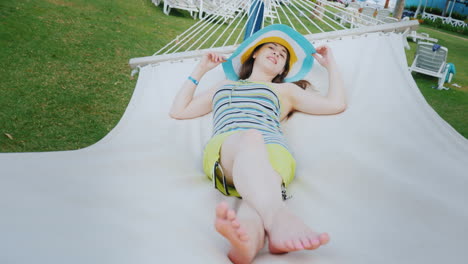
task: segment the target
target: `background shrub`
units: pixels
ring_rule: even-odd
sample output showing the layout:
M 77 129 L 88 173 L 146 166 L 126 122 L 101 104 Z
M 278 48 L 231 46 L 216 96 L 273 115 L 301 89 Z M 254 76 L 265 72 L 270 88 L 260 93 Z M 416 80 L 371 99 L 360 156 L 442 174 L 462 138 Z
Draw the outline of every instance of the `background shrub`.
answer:
M 450 24 L 447 24 L 443 23 L 443 20 L 439 18 L 438 18 L 434 21 L 427 19 L 423 19 L 423 24 L 436 28 L 459 33 L 459 34 L 468 35 L 468 27 L 464 26 L 466 27 L 458 26 L 456 27 Z M 420 16 L 417 17 L 420 18 Z

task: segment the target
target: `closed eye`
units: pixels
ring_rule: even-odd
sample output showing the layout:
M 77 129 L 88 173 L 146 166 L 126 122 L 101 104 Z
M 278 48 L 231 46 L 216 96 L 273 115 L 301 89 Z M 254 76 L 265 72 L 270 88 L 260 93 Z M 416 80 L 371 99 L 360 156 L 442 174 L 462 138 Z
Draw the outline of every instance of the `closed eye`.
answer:
M 268 45 L 268 48 L 279 52 L 277 53 L 283 58 L 285 58 L 286 57 L 285 52 L 284 50 L 277 50 L 276 44 L 274 47 L 273 45 L 275 44 L 270 44 L 272 45 Z

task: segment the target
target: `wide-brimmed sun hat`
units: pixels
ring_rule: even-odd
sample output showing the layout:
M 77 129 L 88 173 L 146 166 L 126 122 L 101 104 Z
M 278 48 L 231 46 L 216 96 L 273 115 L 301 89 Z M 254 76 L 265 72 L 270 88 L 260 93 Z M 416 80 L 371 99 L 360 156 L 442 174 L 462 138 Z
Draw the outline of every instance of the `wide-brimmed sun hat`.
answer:
M 258 31 L 248 38 L 244 40 L 223 65 L 223 69 L 228 79 L 236 81 L 239 80 L 239 74 L 241 66 L 248 58 L 256 47 L 264 43 L 270 43 L 272 42 L 280 44 L 289 50 L 290 58 L 290 69 L 284 81 L 287 82 L 292 82 L 300 80 L 309 72 L 312 67 L 314 60 L 312 54 L 316 53 L 314 46 L 301 34 L 288 26 L 280 24 L 275 24 L 266 27 Z

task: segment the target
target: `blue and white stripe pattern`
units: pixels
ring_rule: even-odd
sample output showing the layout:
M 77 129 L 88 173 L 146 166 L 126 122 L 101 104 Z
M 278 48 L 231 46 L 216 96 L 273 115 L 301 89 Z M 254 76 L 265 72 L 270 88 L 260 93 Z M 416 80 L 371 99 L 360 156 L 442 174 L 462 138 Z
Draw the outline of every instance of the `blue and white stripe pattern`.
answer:
M 285 139 L 280 127 L 280 115 L 281 111 L 279 98 L 275 93 L 267 84 L 247 81 L 240 81 L 235 83 L 222 86 L 215 94 L 213 98 L 213 136 L 231 131 L 255 129 L 261 132 L 264 138 L 265 144 L 278 144 L 288 149 Z

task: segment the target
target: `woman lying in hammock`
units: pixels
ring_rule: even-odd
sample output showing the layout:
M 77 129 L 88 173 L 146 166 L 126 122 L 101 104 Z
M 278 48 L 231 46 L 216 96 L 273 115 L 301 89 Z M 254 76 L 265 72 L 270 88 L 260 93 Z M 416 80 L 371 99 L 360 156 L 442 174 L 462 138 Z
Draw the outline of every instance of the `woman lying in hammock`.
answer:
M 295 161 L 289 151 L 279 123 L 294 111 L 298 111 L 309 114 L 335 114 L 344 111 L 346 107 L 345 93 L 342 80 L 330 48 L 325 46 L 315 49 L 303 36 L 289 27 L 282 25 L 273 25 L 264 28 L 243 42 L 227 61 L 221 55 L 214 53 L 205 54 L 177 95 L 170 111 L 171 117 L 178 119 L 189 119 L 202 116 L 213 111 L 213 136 L 205 147 L 203 162 L 204 170 L 208 177 L 212 179 L 216 188 L 225 195 L 242 196 L 242 202 L 237 212 L 229 208 L 224 201 L 216 207 L 215 229 L 231 243 L 231 249 L 227 256 L 235 263 L 251 263 L 268 238 L 270 252 L 275 254 L 301 250 L 314 250 L 330 241 L 328 233 L 319 233 L 312 230 L 287 207 L 284 201 L 287 197 L 285 187 L 294 179 Z M 305 80 L 297 81 L 305 76 L 312 66 L 313 57 L 328 70 L 329 82 L 329 90 L 326 96 L 304 90 L 310 84 Z M 227 77 L 234 80 L 224 80 L 194 98 L 194 91 L 204 74 L 222 63 Z

